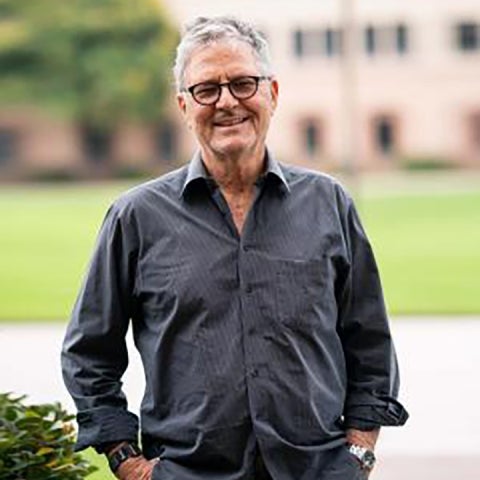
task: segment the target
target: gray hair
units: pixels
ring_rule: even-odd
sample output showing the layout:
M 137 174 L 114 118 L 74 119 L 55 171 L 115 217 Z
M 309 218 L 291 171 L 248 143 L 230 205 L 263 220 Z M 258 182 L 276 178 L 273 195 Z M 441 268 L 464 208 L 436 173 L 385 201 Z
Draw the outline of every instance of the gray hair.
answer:
M 219 16 L 217 17 L 199 17 L 187 24 L 182 38 L 177 48 L 176 57 L 173 72 L 177 89 L 183 88 L 184 74 L 192 53 L 196 48 L 220 41 L 236 41 L 248 44 L 252 49 L 254 54 L 258 60 L 262 75 L 273 75 L 269 46 L 264 35 L 256 29 L 249 23 L 231 16 Z

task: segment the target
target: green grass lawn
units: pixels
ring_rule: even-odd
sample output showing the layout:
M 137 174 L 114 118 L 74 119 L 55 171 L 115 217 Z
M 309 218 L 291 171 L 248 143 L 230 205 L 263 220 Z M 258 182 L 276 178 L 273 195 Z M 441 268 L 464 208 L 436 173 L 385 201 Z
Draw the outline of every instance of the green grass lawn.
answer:
M 427 313 L 480 313 L 480 282 L 477 275 L 480 270 L 480 185 L 477 191 L 443 193 L 435 191 L 403 193 L 392 191 L 363 196 L 357 203 L 377 256 L 390 312 L 397 314 Z M 0 196 L 1 233 L 0 238 L 0 320 L 65 320 L 68 316 L 88 261 L 101 220 L 110 201 L 128 187 L 123 183 L 87 185 L 1 187 Z
M 97 454 L 93 448 L 90 448 L 84 451 L 83 456 L 92 464 L 98 467 L 99 470 L 87 476 L 88 480 L 114 480 L 115 476 L 111 473 L 106 460 L 105 456 Z
M 367 199 L 361 202 L 361 212 L 378 260 L 389 310 L 398 314 L 467 314 L 480 313 L 480 281 L 478 275 L 480 268 L 480 191 L 476 193 L 418 196 L 398 196 Z
M 2 225 L 0 239 L 0 319 L 20 320 L 24 319 L 39 320 L 67 318 L 95 241 L 95 237 L 108 204 L 126 186 L 121 184 L 112 185 L 45 187 L 30 187 L 4 188 L 0 194 L 0 216 Z

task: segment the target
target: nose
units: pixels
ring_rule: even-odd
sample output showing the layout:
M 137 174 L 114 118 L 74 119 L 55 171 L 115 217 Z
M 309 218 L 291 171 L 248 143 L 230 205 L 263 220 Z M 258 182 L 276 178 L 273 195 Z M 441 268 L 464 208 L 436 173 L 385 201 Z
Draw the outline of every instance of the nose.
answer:
M 220 96 L 216 103 L 216 107 L 219 108 L 232 108 L 230 107 L 235 106 L 238 104 L 238 100 L 233 96 L 228 87 L 228 85 L 220 85 Z

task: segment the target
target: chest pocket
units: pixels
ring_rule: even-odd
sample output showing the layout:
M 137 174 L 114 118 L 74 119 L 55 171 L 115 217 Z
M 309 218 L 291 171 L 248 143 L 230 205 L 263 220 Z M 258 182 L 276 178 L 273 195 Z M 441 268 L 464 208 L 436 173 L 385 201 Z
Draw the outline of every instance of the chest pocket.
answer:
M 326 255 L 318 259 L 302 260 L 280 260 L 276 272 L 275 298 L 276 312 L 276 319 L 292 327 L 297 326 L 317 324 L 321 319 L 332 300 L 329 275 Z

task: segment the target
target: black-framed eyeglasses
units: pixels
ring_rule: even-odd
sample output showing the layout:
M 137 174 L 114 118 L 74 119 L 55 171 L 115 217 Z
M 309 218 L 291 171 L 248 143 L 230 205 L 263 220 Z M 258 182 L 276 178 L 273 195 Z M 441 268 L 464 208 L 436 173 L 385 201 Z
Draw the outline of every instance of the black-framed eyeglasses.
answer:
M 202 82 L 183 89 L 180 91 L 189 92 L 198 104 L 206 106 L 210 106 L 218 102 L 223 87 L 227 87 L 232 96 L 238 100 L 246 100 L 252 97 L 257 93 L 259 84 L 260 81 L 271 80 L 272 77 L 268 76 L 241 76 L 224 83 L 206 82 Z

